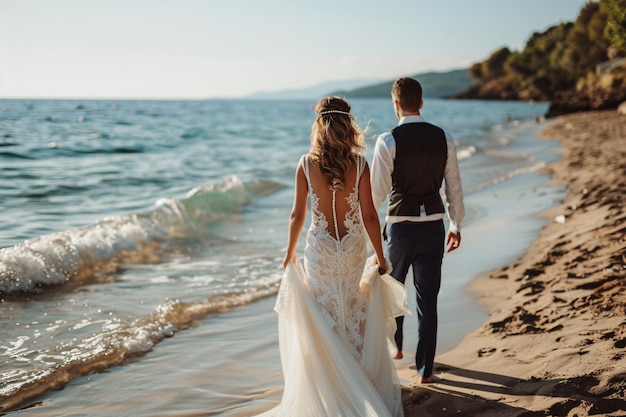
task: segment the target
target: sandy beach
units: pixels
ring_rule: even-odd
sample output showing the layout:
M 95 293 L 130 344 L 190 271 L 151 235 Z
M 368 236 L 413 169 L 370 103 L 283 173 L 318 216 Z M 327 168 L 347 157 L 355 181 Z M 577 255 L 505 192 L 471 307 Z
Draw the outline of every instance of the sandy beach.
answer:
M 545 168 L 553 183 L 565 185 L 567 192 L 562 203 L 545 212 L 547 223 L 526 253 L 513 263 L 478 277 L 471 284 L 470 291 L 489 311 L 487 322 L 469 334 L 456 347 L 436 357 L 435 372 L 438 383 L 420 386 L 416 382 L 415 370 L 400 368 L 400 376 L 410 380 L 404 391 L 404 408 L 406 417 L 457 416 L 489 417 L 574 416 L 626 416 L 626 213 L 624 209 L 624 197 L 626 186 L 626 118 L 611 110 L 567 115 L 550 122 L 542 131 L 541 138 L 561 140 L 562 159 Z

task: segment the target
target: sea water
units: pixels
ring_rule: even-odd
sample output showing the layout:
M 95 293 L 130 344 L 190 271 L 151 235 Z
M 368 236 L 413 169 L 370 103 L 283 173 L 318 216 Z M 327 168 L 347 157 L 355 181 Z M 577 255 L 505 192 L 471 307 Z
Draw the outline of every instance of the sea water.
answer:
M 222 100 L 194 101 L 0 100 L 0 410 L 16 410 L 25 415 L 240 415 L 245 415 L 246 404 L 269 404 L 280 399 L 281 384 L 273 300 L 280 281 L 297 160 L 309 149 L 314 100 L 284 101 Z M 537 119 L 547 111 L 547 103 L 468 101 L 426 99 L 422 115 L 454 135 L 468 207 L 464 230 L 494 228 L 489 225 L 492 197 L 515 189 L 516 178 L 535 174 L 552 158 L 553 145 L 532 138 L 538 131 Z M 376 135 L 393 127 L 397 122 L 388 99 L 350 100 L 356 121 L 366 130 L 367 159 L 371 161 Z M 478 271 L 485 271 L 501 258 L 496 247 L 494 256 L 469 269 L 460 267 L 450 288 L 442 287 L 442 309 L 472 302 L 461 290 Z M 499 213 L 524 216 L 530 206 L 516 203 L 520 195 L 513 193 Z M 471 329 L 460 316 L 452 342 Z M 549 203 L 545 195 L 534 208 L 536 212 Z

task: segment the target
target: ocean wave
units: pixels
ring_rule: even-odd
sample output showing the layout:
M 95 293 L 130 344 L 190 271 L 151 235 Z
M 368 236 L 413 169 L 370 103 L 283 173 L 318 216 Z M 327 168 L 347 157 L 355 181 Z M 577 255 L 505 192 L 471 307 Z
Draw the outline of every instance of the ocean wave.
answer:
M 190 238 L 207 235 L 207 227 L 230 213 L 239 211 L 252 202 L 253 197 L 266 195 L 281 187 L 279 184 L 264 181 L 250 183 L 247 188 L 235 175 L 217 183 L 192 189 L 184 199 L 168 198 L 159 199 L 148 213 L 109 217 L 95 224 L 83 228 L 64 231 L 25 241 L 10 247 L 0 249 L 0 294 L 18 295 L 43 292 L 47 287 L 69 283 L 81 284 L 106 281 L 110 275 L 115 273 L 120 265 L 126 263 L 140 264 L 158 262 L 162 255 L 159 251 L 165 243 L 181 238 Z
M 211 313 L 224 312 L 234 308 L 277 293 L 277 286 L 273 284 L 265 287 L 216 296 L 197 303 L 185 303 L 178 300 L 170 300 L 158 306 L 153 313 L 126 322 L 115 319 L 76 323 L 63 331 L 97 327 L 97 331 L 80 338 L 72 338 L 70 342 L 58 344 L 55 348 L 40 351 L 36 344 L 36 337 L 21 336 L 15 340 L 3 340 L 0 344 L 0 353 L 13 359 L 24 366 L 1 371 L 0 376 L 0 410 L 8 410 L 18 406 L 30 398 L 51 390 L 60 389 L 73 379 L 94 372 L 118 365 L 131 358 L 142 356 L 153 349 L 156 344 L 182 330 L 192 327 L 193 323 L 204 318 Z M 48 332 L 59 331 L 59 328 L 48 328 Z
M 206 132 L 203 128 L 199 128 L 195 127 L 197 128 L 190 128 L 185 130 L 180 136 L 180 138 L 185 139 L 190 139 L 205 136 Z
M 519 175 L 531 172 L 534 172 L 544 168 L 546 166 L 546 162 L 540 161 L 531 165 L 519 168 L 506 173 L 506 174 L 496 177 L 484 182 L 474 186 L 468 189 L 467 192 L 475 192 L 508 180 Z
M 20 197 L 32 200 L 48 198 L 55 196 L 64 196 L 82 192 L 89 188 L 85 186 L 70 184 L 51 184 L 46 186 L 45 186 L 38 190 L 28 190 L 21 193 Z M 30 178 L 24 175 L 12 176 L 13 179 L 24 178 Z
M 56 141 L 48 142 L 46 148 L 39 148 L 35 147 L 29 148 L 23 148 L 18 151 L 0 151 L 0 158 L 15 159 L 36 160 L 50 158 L 56 158 L 60 156 L 71 158 L 80 157 L 87 155 L 127 154 L 139 154 L 147 152 L 145 146 L 128 146 L 112 147 L 90 148 L 92 149 L 65 147 L 63 144 Z
M 85 149 L 73 148 L 64 148 L 57 142 L 51 142 L 48 147 L 55 150 L 55 152 L 63 152 L 64 156 L 78 156 L 87 155 L 110 154 L 137 154 L 146 152 L 145 146 L 139 146 L 109 147 Z
M 466 147 L 461 149 L 457 149 L 457 159 L 460 160 L 469 158 L 476 153 L 476 148 L 473 146 L 468 146 Z
M 498 149 L 485 149 L 484 152 L 485 155 L 491 158 L 502 160 L 526 160 L 531 161 L 535 157 L 527 155 L 509 151 Z
M 0 152 L 0 157 L 8 158 L 21 159 L 25 159 L 29 160 L 36 159 L 31 156 L 29 156 L 16 152 L 8 152 L 4 151 L 6 152 Z

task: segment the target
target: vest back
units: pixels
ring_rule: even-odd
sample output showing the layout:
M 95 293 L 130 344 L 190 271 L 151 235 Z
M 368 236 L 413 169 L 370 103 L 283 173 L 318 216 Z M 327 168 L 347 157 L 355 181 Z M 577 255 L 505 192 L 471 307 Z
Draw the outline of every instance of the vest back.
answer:
M 445 134 L 441 128 L 426 122 L 417 123 L 409 123 L 398 126 L 391 131 L 396 145 L 396 153 L 392 178 L 392 188 L 389 199 L 388 210 L 388 216 L 419 216 L 422 204 L 427 215 L 446 212 L 439 191 L 443 182 L 447 157 L 447 144 Z

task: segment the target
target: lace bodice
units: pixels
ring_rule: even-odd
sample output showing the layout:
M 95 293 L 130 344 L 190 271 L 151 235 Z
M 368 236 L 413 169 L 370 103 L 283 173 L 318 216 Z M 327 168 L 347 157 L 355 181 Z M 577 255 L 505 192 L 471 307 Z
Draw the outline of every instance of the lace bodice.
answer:
M 332 219 L 328 219 L 320 209 L 320 199 L 312 184 L 308 156 L 304 155 L 303 160 L 309 191 L 311 210 L 311 224 L 306 237 L 305 258 L 305 268 L 311 290 L 335 326 L 337 332 L 346 339 L 353 348 L 356 355 L 360 354 L 363 343 L 364 326 L 367 312 L 367 301 L 358 289 L 367 254 L 366 238 L 361 218 L 359 199 L 359 181 L 365 166 L 365 158 L 358 156 L 357 161 L 356 181 L 346 197 L 347 209 L 342 219 L 337 216 L 337 206 L 344 203 L 337 200 L 337 193 L 332 191 Z M 340 229 L 345 230 L 342 236 Z M 344 227 L 340 228 L 340 220 Z

